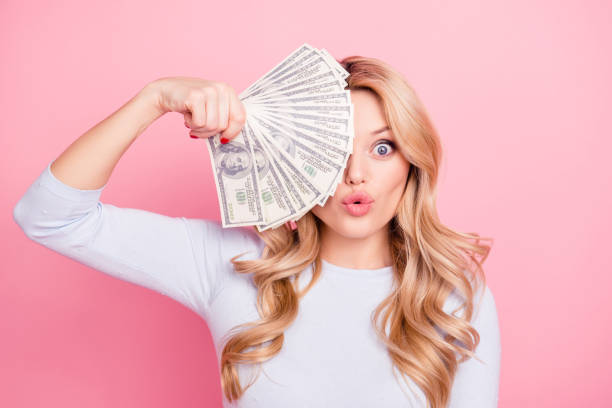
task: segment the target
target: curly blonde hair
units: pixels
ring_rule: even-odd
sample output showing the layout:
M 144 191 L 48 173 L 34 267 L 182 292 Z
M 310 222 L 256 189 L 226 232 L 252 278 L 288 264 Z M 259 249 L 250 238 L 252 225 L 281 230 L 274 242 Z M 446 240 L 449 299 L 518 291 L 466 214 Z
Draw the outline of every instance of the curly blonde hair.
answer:
M 479 284 L 483 292 L 486 282 L 482 265 L 492 247 L 479 242 L 490 238 L 481 238 L 478 234 L 457 232 L 441 224 L 436 211 L 437 181 L 442 154 L 439 137 L 415 91 L 399 73 L 386 63 L 378 59 L 352 55 L 338 61 L 350 74 L 346 79 L 349 90 L 364 89 L 375 92 L 383 106 L 386 119 L 396 139 L 399 152 L 411 164 L 404 192 L 388 228 L 393 258 L 393 290 L 374 310 L 372 323 L 377 335 L 385 344 L 394 367 L 407 382 L 407 375 L 420 387 L 432 408 L 443 407 L 447 405 L 458 364 L 472 357 L 477 358 L 474 352 L 480 341 L 480 336 L 470 323 L 474 310 L 474 301 Z M 321 222 L 311 211 L 298 220 L 294 231 L 281 227 L 260 232 L 255 228 L 265 245 L 260 259 L 239 261 L 240 254 L 231 259 L 236 273 L 251 274 L 257 289 L 257 307 L 261 320 L 235 326 L 224 345 L 221 356 L 221 382 L 224 395 L 230 401 L 239 399 L 258 377 L 243 389 L 239 380 L 237 364 L 260 364 L 278 354 L 284 342 L 284 332 L 296 318 L 299 308 L 299 301 L 319 279 L 321 273 L 320 244 L 319 238 Z M 453 291 L 460 293 L 464 301 L 448 315 L 443 309 L 448 296 Z M 298 279 L 302 271 L 309 266 L 313 267 L 311 280 L 303 290 L 299 290 Z M 458 310 L 464 311 L 462 316 L 455 315 Z

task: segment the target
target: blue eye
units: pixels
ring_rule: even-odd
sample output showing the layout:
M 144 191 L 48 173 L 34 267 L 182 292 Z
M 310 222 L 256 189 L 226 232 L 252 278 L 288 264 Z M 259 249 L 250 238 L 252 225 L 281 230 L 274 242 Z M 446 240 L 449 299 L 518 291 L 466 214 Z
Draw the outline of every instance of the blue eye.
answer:
M 385 156 L 389 155 L 393 150 L 395 147 L 394 143 L 388 140 L 383 140 L 375 146 L 375 150 L 378 155 Z

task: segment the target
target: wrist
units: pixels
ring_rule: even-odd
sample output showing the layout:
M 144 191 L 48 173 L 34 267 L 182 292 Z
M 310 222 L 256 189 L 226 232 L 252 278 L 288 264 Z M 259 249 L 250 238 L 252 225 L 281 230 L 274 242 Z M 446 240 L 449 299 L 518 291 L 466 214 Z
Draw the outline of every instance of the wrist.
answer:
M 142 101 L 148 108 L 153 116 L 153 120 L 155 120 L 166 113 L 168 112 L 163 109 L 160 100 L 161 94 L 157 85 L 156 80 L 145 85 L 140 91 L 136 97 Z

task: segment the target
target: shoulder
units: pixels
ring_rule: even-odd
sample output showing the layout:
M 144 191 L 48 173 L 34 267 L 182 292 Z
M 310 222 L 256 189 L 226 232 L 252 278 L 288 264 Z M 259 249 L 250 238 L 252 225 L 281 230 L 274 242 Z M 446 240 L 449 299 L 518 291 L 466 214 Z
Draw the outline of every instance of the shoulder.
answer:
M 489 325 L 493 324 L 497 325 L 498 318 L 497 315 L 497 308 L 495 298 L 493 293 L 489 286 L 481 283 L 475 290 L 473 301 L 474 309 L 472 314 L 471 323 L 475 326 L 481 326 L 485 323 Z M 448 314 L 453 314 L 458 317 L 463 316 L 463 311 L 457 311 L 457 308 L 466 301 L 464 297 L 456 288 L 447 298 L 443 309 Z
M 470 323 L 478 333 L 478 338 L 473 340 L 477 343 L 474 350 L 475 356 L 459 363 L 453 385 L 449 407 L 496 407 L 498 402 L 498 395 L 502 347 L 495 300 L 492 292 L 488 285 L 481 285 L 482 290 L 477 290 L 474 297 L 474 309 Z M 456 344 L 463 348 L 467 348 L 465 344 L 456 339 Z M 460 354 L 456 351 L 456 358 L 461 358 Z
M 492 290 L 486 285 L 482 285 L 479 289 L 475 291 L 473 302 L 473 311 L 469 324 L 477 331 L 479 339 L 476 351 L 478 358 L 485 361 L 494 366 L 499 365 L 501 350 L 501 336 L 496 303 Z M 455 289 L 447 299 L 443 309 L 447 314 L 461 318 L 465 316 L 465 311 L 461 306 L 464 300 Z M 457 344 L 465 348 L 465 344 L 458 340 L 455 340 Z

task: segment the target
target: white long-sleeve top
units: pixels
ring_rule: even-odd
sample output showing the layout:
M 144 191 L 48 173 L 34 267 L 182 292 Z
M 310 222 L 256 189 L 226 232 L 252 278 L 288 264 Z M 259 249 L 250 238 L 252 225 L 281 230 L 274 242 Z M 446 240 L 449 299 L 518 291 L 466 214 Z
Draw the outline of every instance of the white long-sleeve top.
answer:
M 30 186 L 14 208 L 13 218 L 30 239 L 54 251 L 116 278 L 154 290 L 179 302 L 202 317 L 208 325 L 216 348 L 218 367 L 223 337 L 232 327 L 245 322 L 259 320 L 256 304 L 256 289 L 249 276 L 236 273 L 229 259 L 238 253 L 247 252 L 241 259 L 260 258 L 264 243 L 251 228 L 222 228 L 217 221 L 167 216 L 138 209 L 122 208 L 99 201 L 106 185 L 96 190 L 80 190 L 63 183 L 52 174 L 50 161 L 46 168 Z M 285 340 L 280 353 L 263 364 L 263 372 L 240 400 L 231 404 L 223 397 L 224 407 L 256 408 L 339 407 L 426 407 L 425 396 L 413 381 L 408 389 L 399 375 L 394 376 L 391 360 L 384 346 L 376 337 L 369 316 L 392 288 L 392 267 L 368 270 L 339 267 L 323 260 L 322 277 L 300 302 L 298 317 L 285 332 Z M 471 359 L 460 364 L 453 384 L 449 408 L 491 408 L 497 406 L 501 350 L 499 326 L 494 298 L 487 285 L 471 323 L 481 335 L 476 354 L 484 363 Z M 257 370 L 239 364 L 238 369 L 243 387 L 248 383 Z M 459 298 L 453 291 L 444 308 L 448 314 L 458 305 Z M 309 282 L 312 269 L 308 266 L 299 281 L 302 288 Z

